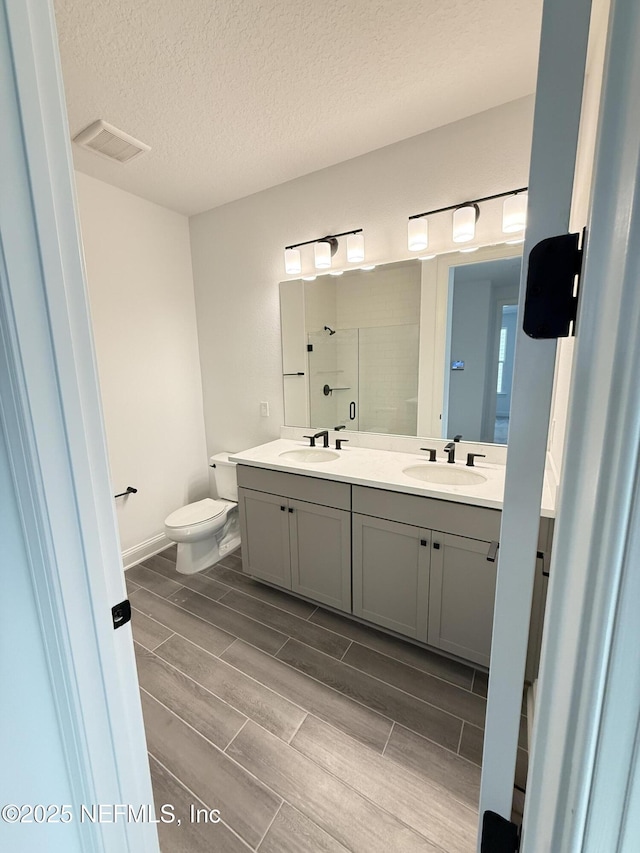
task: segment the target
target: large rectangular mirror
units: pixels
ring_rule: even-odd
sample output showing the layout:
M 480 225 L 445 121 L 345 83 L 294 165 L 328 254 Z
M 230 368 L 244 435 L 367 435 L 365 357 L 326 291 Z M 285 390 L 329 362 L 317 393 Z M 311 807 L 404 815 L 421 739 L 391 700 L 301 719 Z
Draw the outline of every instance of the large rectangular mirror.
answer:
M 290 280 L 280 284 L 285 414 L 285 425 L 318 428 L 344 426 L 351 430 L 400 435 L 451 437 L 458 434 L 468 441 L 506 443 L 507 439 L 522 247 L 505 245 L 481 249 L 473 253 L 454 252 L 429 260 L 409 260 L 307 280 Z

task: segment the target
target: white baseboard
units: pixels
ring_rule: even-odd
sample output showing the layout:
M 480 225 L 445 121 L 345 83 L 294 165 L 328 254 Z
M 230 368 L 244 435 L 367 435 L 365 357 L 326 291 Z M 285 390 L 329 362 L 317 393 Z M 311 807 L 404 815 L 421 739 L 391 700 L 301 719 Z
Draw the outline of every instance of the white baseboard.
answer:
M 162 533 L 154 537 L 128 549 L 122 552 L 123 565 L 125 570 L 166 549 L 173 543 Z

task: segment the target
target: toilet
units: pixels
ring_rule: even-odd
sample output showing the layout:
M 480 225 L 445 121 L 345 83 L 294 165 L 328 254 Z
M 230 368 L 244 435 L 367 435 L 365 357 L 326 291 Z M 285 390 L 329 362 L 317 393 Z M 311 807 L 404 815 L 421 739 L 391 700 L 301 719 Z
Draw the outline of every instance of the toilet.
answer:
M 239 523 L 237 509 L 237 495 L 236 463 L 229 461 L 229 452 L 215 454 L 210 460 L 211 485 L 217 490 L 218 499 L 206 498 L 189 504 L 171 513 L 165 520 L 165 534 L 168 539 L 178 544 L 176 571 L 183 574 L 195 574 L 213 565 L 240 545 Z

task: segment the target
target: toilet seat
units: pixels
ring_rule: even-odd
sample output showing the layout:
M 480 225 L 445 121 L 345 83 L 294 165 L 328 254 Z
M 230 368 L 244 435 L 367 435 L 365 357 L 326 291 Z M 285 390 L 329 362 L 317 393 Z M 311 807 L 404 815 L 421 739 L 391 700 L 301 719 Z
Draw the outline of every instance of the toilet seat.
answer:
M 226 501 L 214 500 L 210 498 L 205 499 L 189 504 L 175 511 L 168 516 L 165 522 L 165 526 L 174 529 L 184 528 L 210 521 L 225 513 L 228 509 L 230 504 Z

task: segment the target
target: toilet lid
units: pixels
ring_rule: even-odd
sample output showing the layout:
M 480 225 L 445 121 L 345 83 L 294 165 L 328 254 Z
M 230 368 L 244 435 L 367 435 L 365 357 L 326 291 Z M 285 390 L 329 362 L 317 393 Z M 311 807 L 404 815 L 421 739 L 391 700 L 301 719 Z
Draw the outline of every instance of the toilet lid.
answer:
M 177 528 L 189 526 L 210 520 L 222 514 L 227 509 L 228 504 L 221 501 L 217 501 L 210 498 L 207 498 L 202 500 L 189 504 L 175 511 L 168 516 L 165 522 L 166 526 Z

